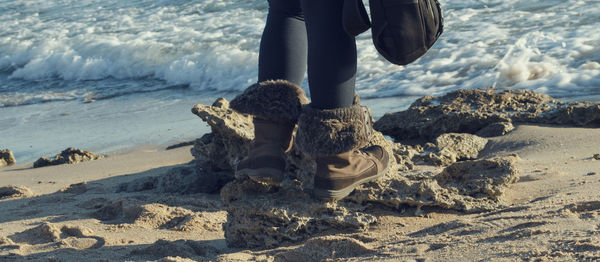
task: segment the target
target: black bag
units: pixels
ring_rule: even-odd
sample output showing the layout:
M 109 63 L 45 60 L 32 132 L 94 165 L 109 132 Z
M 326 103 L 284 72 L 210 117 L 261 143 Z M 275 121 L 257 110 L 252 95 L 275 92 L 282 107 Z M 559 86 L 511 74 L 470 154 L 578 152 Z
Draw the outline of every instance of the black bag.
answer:
M 344 28 L 349 35 L 356 36 L 372 27 L 372 36 L 374 45 L 379 53 L 390 62 L 399 65 L 406 65 L 414 61 L 426 53 L 436 41 L 443 31 L 443 19 L 441 6 L 438 0 L 369 0 L 372 25 L 362 0 L 344 0 L 343 15 L 343 21 Z

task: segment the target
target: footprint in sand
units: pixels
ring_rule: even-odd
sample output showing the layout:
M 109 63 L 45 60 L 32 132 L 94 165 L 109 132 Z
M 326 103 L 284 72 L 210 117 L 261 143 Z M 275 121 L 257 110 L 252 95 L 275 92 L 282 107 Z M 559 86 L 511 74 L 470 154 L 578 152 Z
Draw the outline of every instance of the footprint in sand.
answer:
M 317 237 L 307 240 L 304 244 L 297 248 L 276 254 L 275 261 L 323 261 L 331 259 L 340 259 L 361 256 L 376 253 L 374 250 L 362 242 L 352 238 L 337 236 L 328 236 L 324 237 Z
M 172 261 L 165 258 L 170 257 L 179 257 L 184 259 L 175 261 L 187 260 L 189 258 L 205 260 L 207 257 L 211 257 L 218 253 L 217 249 L 200 241 L 184 240 L 177 240 L 172 242 L 162 239 L 144 248 L 134 250 L 128 255 L 140 258 L 144 258 L 144 260 L 148 260 L 163 259 L 160 261 Z
M 222 228 L 222 224 L 225 223 L 227 215 L 225 211 L 207 212 L 195 212 L 184 208 L 155 203 L 149 204 L 144 204 L 131 198 L 126 198 L 113 201 L 107 201 L 96 209 L 97 210 L 89 215 L 95 218 L 113 224 L 122 224 L 133 225 L 144 228 L 165 229 L 180 231 L 193 231 L 197 230 L 212 231 L 218 231 Z M 94 206 L 95 202 L 86 203 Z
M 37 245 L 57 243 L 63 248 L 84 249 L 104 247 L 105 242 L 104 238 L 92 235 L 93 231 L 88 228 L 81 226 L 70 226 L 66 225 L 62 226 L 46 222 L 38 226 L 13 235 L 8 237 L 8 239 L 17 245 L 25 244 L 30 245 Z
M 581 219 L 588 218 L 597 218 L 600 214 L 600 201 L 587 201 L 585 202 L 580 202 L 578 203 L 565 206 L 565 210 L 567 210 L 571 212 L 579 215 Z
M 29 189 L 25 187 L 10 185 L 6 186 L 0 187 L 0 199 L 21 198 L 34 196 L 33 192 Z

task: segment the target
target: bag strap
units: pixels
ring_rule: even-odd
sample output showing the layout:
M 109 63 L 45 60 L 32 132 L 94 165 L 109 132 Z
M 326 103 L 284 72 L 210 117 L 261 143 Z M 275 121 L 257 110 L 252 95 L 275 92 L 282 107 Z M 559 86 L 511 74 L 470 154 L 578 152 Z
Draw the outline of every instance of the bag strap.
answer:
M 342 21 L 344 29 L 348 35 L 355 37 L 362 33 L 366 31 L 371 27 L 371 23 L 366 9 L 362 0 L 344 0 L 343 6 Z M 324 1 L 329 1 L 327 0 L 321 0 Z

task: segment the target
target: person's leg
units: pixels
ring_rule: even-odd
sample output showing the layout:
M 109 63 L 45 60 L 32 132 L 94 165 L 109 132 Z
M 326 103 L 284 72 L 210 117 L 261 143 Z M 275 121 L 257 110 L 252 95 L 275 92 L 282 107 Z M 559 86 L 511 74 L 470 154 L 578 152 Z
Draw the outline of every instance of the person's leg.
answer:
M 248 155 L 236 166 L 236 177 L 246 176 L 255 181 L 271 184 L 279 184 L 282 180 L 286 164 L 284 152 L 291 148 L 292 134 L 303 105 L 309 102 L 300 86 L 306 71 L 307 47 L 306 28 L 304 22 L 299 0 L 269 0 L 269 13 L 261 42 L 259 58 L 259 72 L 258 83 L 248 88 L 244 92 L 230 102 L 230 107 L 234 110 L 254 116 L 254 138 L 248 149 Z
M 344 32 L 342 24 L 342 12 L 343 0 L 302 0 L 302 4 L 308 36 L 308 77 L 312 103 L 303 109 L 298 121 L 298 130 L 296 134 L 296 143 L 301 151 L 314 157 L 316 164 L 316 172 L 314 182 L 314 195 L 319 199 L 338 200 L 344 198 L 360 185 L 384 175 L 387 171 L 390 163 L 389 153 L 383 148 L 377 145 L 365 148 L 369 143 L 372 132 L 372 119 L 367 108 L 359 105 L 354 99 L 354 89 L 357 67 L 357 59 L 355 39 Z
M 267 21 L 262 36 L 259 57 L 259 69 L 258 78 L 259 82 L 280 79 L 286 80 L 300 86 L 306 72 L 307 54 L 307 37 L 303 14 L 299 0 L 269 0 L 269 13 L 267 17 Z
M 355 38 L 349 35 L 344 31 L 342 23 L 342 10 L 343 0 L 302 0 L 302 4 L 308 36 L 308 77 L 311 101 L 311 107 L 321 109 L 329 109 L 347 107 L 353 104 L 357 66 L 357 59 Z

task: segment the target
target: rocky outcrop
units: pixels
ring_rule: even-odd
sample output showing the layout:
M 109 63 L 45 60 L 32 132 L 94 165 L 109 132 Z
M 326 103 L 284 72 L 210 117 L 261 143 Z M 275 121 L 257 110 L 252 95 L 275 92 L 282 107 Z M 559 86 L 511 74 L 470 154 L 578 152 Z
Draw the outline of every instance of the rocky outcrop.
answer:
M 241 114 L 229 108 L 229 102 L 221 97 L 215 101 L 211 106 L 207 106 L 199 104 L 192 108 L 192 112 L 198 116 L 211 127 L 212 132 L 205 135 L 196 141 L 191 151 L 193 156 L 195 157 L 196 169 L 202 180 L 209 184 L 216 186 L 216 190 L 220 189 L 224 184 L 234 179 L 234 170 L 236 165 L 246 156 L 249 143 L 254 137 L 254 128 L 251 117 L 246 115 Z
M 13 151 L 11 151 L 7 149 L 3 149 L 5 150 L 0 150 L 0 167 L 13 165 L 17 162 L 16 161 L 12 152 Z
M 214 170 L 232 170 L 247 153 L 247 146 L 254 137 L 254 129 L 251 116 L 241 114 L 229 108 L 229 102 L 222 98 L 216 100 L 212 106 L 207 106 L 198 104 L 191 110 L 210 126 L 212 132 L 197 140 L 192 150 L 192 154 L 196 157 L 199 165 L 204 168 L 209 167 Z
M 178 193 L 183 194 L 206 193 L 216 193 L 226 184 L 234 179 L 234 170 L 236 165 L 246 156 L 249 143 L 254 137 L 254 128 L 251 117 L 238 113 L 230 108 L 227 100 L 219 98 L 210 106 L 198 104 L 191 110 L 211 127 L 211 133 L 205 134 L 194 142 L 191 152 L 195 159 L 192 164 L 178 167 L 170 170 L 161 176 L 141 178 L 119 185 L 116 192 L 134 192 L 152 190 L 162 193 Z
M 66 164 L 73 164 L 87 161 L 96 160 L 104 157 L 101 155 L 96 155 L 91 152 L 78 149 L 70 147 L 66 149 L 59 154 L 58 154 L 52 159 L 45 157 L 43 157 L 34 162 L 33 167 L 38 168 L 48 166 Z
M 417 100 L 405 111 L 386 114 L 374 124 L 375 129 L 398 140 L 419 138 L 430 141 L 445 133 L 469 133 L 487 137 L 503 135 L 515 128 L 512 123 L 523 123 L 521 122 L 592 127 L 600 127 L 600 104 L 596 103 L 582 102 L 566 104 L 554 99 L 550 96 L 529 91 L 519 90 L 507 90 L 498 93 L 494 90 L 458 90 L 440 97 L 426 96 Z
M 359 231 L 368 229 L 378 219 L 367 211 L 367 206 L 378 205 L 399 208 L 403 205 L 422 206 L 434 206 L 470 212 L 493 209 L 503 205 L 501 190 L 516 180 L 515 160 L 500 159 L 490 160 L 475 160 L 470 168 L 456 168 L 457 163 L 446 168 L 446 175 L 439 171 L 432 173 L 415 170 L 412 160 L 422 154 L 418 149 L 387 140 L 381 133 L 375 131 L 369 143 L 380 145 L 394 157 L 388 173 L 381 179 L 361 186 L 346 199 L 336 202 L 322 202 L 311 197 L 315 168 L 314 162 L 295 147 L 287 154 L 287 164 L 284 181 L 280 188 L 254 182 L 244 177 L 239 177 L 226 184 L 221 190 L 222 201 L 227 207 L 227 221 L 223 226 L 228 245 L 236 247 L 274 247 L 286 243 L 294 243 L 329 230 Z M 253 132 L 251 119 L 229 109 L 224 99 L 219 99 L 211 106 L 196 105 L 192 110 L 211 126 L 213 132 L 198 140 L 192 152 L 196 158 L 196 169 L 209 174 L 206 178 L 219 172 L 233 172 L 234 166 L 244 157 Z M 475 158 L 488 140 L 468 134 L 449 134 L 441 137 L 434 147 L 448 154 L 447 164 L 460 160 Z M 475 177 L 482 176 L 481 180 L 471 185 L 461 185 L 462 180 L 469 176 Z M 464 171 L 463 178 L 451 171 L 457 169 Z M 483 179 L 486 175 L 490 176 L 488 180 Z M 485 172 L 476 168 L 486 168 Z
M 470 212 L 492 210 L 504 204 L 502 196 L 505 188 L 517 181 L 516 157 L 496 159 L 476 160 L 456 163 L 448 167 L 438 174 L 430 174 L 413 171 L 412 175 L 402 174 L 394 170 L 379 180 L 360 186 L 352 194 L 342 201 L 332 203 L 319 201 L 312 198 L 308 189 L 299 180 L 293 180 L 279 188 L 255 183 L 247 179 L 237 179 L 224 187 L 221 192 L 222 199 L 227 207 L 228 219 L 224 226 L 225 234 L 228 245 L 238 247 L 274 247 L 286 243 L 294 243 L 323 232 L 331 230 L 356 231 L 368 229 L 378 219 L 366 212 L 368 205 L 377 204 L 398 209 L 404 205 L 417 206 L 433 206 Z

